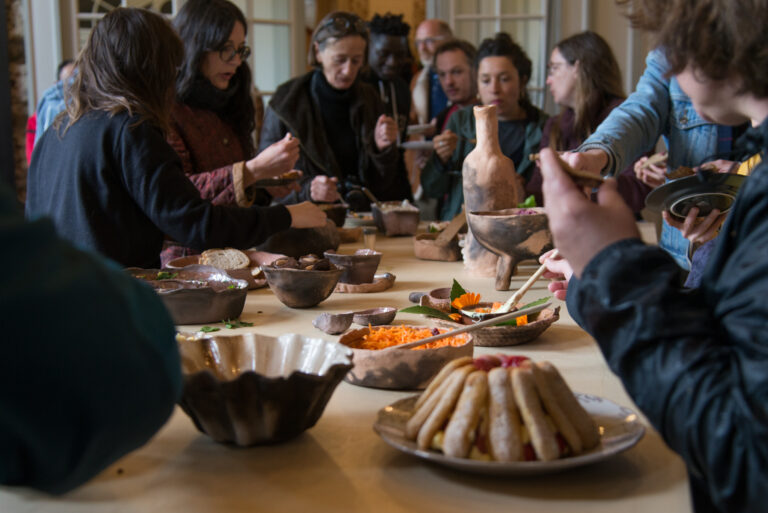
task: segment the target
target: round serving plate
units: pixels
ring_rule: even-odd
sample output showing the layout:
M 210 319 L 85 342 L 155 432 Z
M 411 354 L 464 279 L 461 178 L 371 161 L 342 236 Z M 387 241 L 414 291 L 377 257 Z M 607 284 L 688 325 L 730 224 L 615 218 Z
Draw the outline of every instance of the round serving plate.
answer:
M 703 171 L 694 176 L 690 176 L 670 181 L 654 189 L 646 198 L 646 208 L 656 212 L 669 211 L 678 218 L 684 219 L 691 207 L 696 206 L 700 207 L 699 218 L 708 215 L 712 209 L 717 208 L 726 213 L 732 207 L 739 189 L 746 178 L 745 176 L 727 173 L 715 173 L 707 171 Z

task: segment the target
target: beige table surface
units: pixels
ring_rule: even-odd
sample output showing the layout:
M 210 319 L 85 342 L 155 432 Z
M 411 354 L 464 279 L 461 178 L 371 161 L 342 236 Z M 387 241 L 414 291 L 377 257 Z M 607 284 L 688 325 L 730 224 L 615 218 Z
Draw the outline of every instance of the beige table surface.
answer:
M 691 511 L 684 465 L 650 426 L 641 442 L 629 451 L 602 462 L 557 474 L 523 478 L 478 476 L 432 465 L 388 447 L 371 429 L 378 409 L 410 393 L 362 388 L 341 382 L 317 425 L 296 439 L 279 445 L 241 449 L 216 443 L 198 431 L 178 407 L 170 420 L 147 445 L 115 463 L 88 484 L 60 498 L 23 490 L 0 488 L 0 513 L 92 512 L 99 513 L 155 512 L 461 512 L 587 512 L 658 513 Z M 335 339 L 316 330 L 310 321 L 322 311 L 338 312 L 384 305 L 408 307 L 408 293 L 449 285 L 454 277 L 466 288 L 494 301 L 507 298 L 508 293 L 494 291 L 492 278 L 470 278 L 460 263 L 420 261 L 413 257 L 412 238 L 385 238 L 379 234 L 376 248 L 384 253 L 380 269 L 394 273 L 398 279 L 391 290 L 373 294 L 333 294 L 318 307 L 297 311 L 283 306 L 267 288 L 250 292 L 242 319 L 254 323 L 252 328 L 240 328 L 274 335 L 292 332 Z M 604 397 L 636 410 L 616 377 L 609 371 L 593 339 L 573 323 L 562 304 L 560 320 L 532 344 L 506 348 L 476 348 L 475 354 L 496 353 L 518 354 L 554 361 L 574 390 Z M 513 288 L 519 287 L 535 268 L 535 264 L 521 266 L 513 280 Z M 525 296 L 528 301 L 547 294 L 546 281 L 541 281 Z M 422 316 L 398 314 L 398 320 L 424 321 Z M 342 251 L 362 246 L 352 244 L 342 246 Z

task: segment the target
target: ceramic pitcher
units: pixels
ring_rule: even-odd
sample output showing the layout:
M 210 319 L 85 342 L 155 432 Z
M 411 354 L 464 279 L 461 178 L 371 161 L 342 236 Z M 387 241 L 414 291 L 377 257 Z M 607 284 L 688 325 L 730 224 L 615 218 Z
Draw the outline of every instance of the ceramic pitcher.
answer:
M 496 210 L 516 207 L 519 189 L 514 163 L 502 153 L 499 143 L 496 105 L 474 106 L 473 111 L 476 123 L 476 147 L 464 160 L 462 172 L 465 212 Z M 466 269 L 473 275 L 488 276 L 495 276 L 498 257 L 481 246 L 472 235 L 470 230 L 467 235 L 465 247 L 462 252 Z

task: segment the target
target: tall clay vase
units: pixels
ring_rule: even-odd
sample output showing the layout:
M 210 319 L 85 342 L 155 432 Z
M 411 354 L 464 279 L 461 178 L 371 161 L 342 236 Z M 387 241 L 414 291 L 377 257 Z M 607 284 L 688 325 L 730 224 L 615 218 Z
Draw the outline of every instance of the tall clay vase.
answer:
M 497 210 L 516 207 L 519 187 L 513 162 L 501 152 L 498 135 L 498 126 L 496 106 L 475 106 L 473 110 L 476 123 L 476 147 L 464 160 L 462 173 L 463 179 L 463 192 L 466 212 Z M 496 275 L 498 256 L 481 246 L 472 234 L 470 229 L 467 235 L 465 246 L 462 251 L 465 268 L 471 275 L 492 277 Z

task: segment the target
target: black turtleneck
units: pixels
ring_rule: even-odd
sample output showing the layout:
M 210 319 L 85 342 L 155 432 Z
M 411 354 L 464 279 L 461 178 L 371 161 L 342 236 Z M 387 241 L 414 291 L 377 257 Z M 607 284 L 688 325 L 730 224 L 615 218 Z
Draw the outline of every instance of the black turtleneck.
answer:
M 359 159 L 359 149 L 356 144 L 355 132 L 350 119 L 350 107 L 353 100 L 353 93 L 352 89 L 342 90 L 335 89 L 328 83 L 322 71 L 316 70 L 312 78 L 311 83 L 312 91 L 319 101 L 319 107 L 327 140 L 333 153 L 342 177 L 356 177 L 358 173 Z

